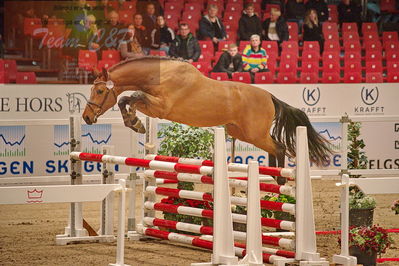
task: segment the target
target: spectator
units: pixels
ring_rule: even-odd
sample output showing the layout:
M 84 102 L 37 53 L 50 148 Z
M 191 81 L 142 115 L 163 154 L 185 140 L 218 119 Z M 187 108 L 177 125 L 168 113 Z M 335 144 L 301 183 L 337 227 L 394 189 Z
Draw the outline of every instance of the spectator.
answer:
M 329 16 L 328 6 L 324 0 L 309 0 L 305 5 L 307 10 L 314 9 L 317 11 L 317 15 L 319 20 L 321 23 L 327 21 Z
M 235 43 L 229 45 L 229 49 L 222 54 L 217 63 L 213 69 L 212 72 L 226 72 L 231 79 L 232 77 L 232 73 L 242 72 L 243 68 L 242 56 L 238 53 L 238 48 L 236 44 Z
M 171 45 L 169 51 L 169 55 L 173 57 L 180 58 L 187 60 L 191 63 L 198 60 L 201 54 L 201 50 L 197 39 L 193 35 L 190 31 L 188 24 L 182 21 L 179 25 L 179 33 L 174 40 Z
M 361 14 L 362 10 L 361 6 L 355 3 L 354 1 L 350 0 L 342 0 L 339 4 L 337 8 L 338 9 L 339 21 L 340 24 L 348 22 L 352 22 L 359 23 L 361 22 Z
M 208 39 L 212 40 L 214 44 L 216 44 L 221 40 L 225 40 L 226 38 L 226 34 L 224 26 L 222 22 L 217 16 L 218 11 L 218 7 L 214 4 L 210 4 L 208 8 L 208 14 L 204 16 L 203 16 L 199 23 L 199 29 L 200 35 L 202 39 Z
M 265 40 L 272 41 L 278 41 L 279 44 L 284 41 L 287 41 L 289 37 L 288 28 L 288 26 L 284 19 L 282 18 L 280 10 L 273 8 L 271 10 L 271 16 L 263 22 L 263 31 L 265 39 Z
M 150 51 L 151 42 L 151 38 L 150 34 L 143 25 L 143 18 L 141 14 L 136 13 L 134 16 L 134 23 L 135 31 L 135 35 L 143 50 L 144 54 L 148 55 Z
M 158 16 L 157 19 L 157 24 L 156 28 L 152 31 L 151 35 L 152 43 L 152 48 L 162 50 L 169 54 L 169 49 L 172 42 L 175 38 L 175 35 L 173 30 L 166 25 L 165 20 L 163 16 Z
M 254 80 L 255 73 L 260 72 L 265 72 L 269 71 L 267 68 L 267 62 L 268 56 L 265 50 L 261 46 L 261 40 L 260 36 L 255 34 L 250 37 L 251 44 L 246 47 L 243 52 L 242 58 L 243 62 L 243 67 L 244 71 L 248 71 L 251 75 L 252 84 Z
M 113 10 L 108 13 L 108 19 L 104 26 L 104 27 L 101 31 L 100 38 L 100 42 L 101 50 L 112 49 L 118 49 L 120 41 L 122 41 L 124 36 L 126 32 L 125 28 L 122 23 L 119 22 L 119 14 L 114 10 Z
M 127 38 L 125 40 L 120 43 L 119 48 L 121 55 L 123 59 L 129 58 L 133 58 L 143 56 L 144 54 L 143 50 L 140 44 L 137 39 L 137 37 L 135 33 L 135 26 L 131 24 L 131 25 L 128 26 Z
M 238 32 L 240 40 L 248 41 L 252 35 L 256 34 L 260 36 L 262 32 L 262 27 L 261 22 L 259 18 L 254 12 L 254 4 L 252 3 L 248 3 L 245 5 L 245 9 L 242 16 L 239 21 L 239 28 Z
M 156 16 L 161 15 L 163 15 L 163 10 L 158 0 L 137 0 L 136 5 L 136 9 L 137 13 L 144 15 L 146 12 L 147 5 L 150 3 L 154 5 L 155 9 L 155 14 Z
M 147 13 L 143 14 L 143 25 L 150 34 L 154 29 L 155 29 L 157 21 L 157 17 L 155 14 L 155 6 L 153 3 L 149 2 L 146 7 L 146 12 Z
M 97 29 L 96 20 L 95 16 L 90 14 L 91 15 L 87 15 L 84 21 L 84 25 L 82 30 L 73 31 L 71 34 L 74 39 L 78 41 L 77 48 L 82 49 L 87 49 L 94 50 L 99 49 L 100 46 L 97 42 Z M 75 54 L 76 56 L 77 54 L 77 50 Z
M 100 0 L 102 1 L 97 1 L 97 4 L 95 8 L 94 7 L 96 18 L 97 16 L 97 24 L 100 26 L 104 25 L 106 22 L 106 18 L 109 18 L 111 11 L 115 11 L 113 7 L 109 2 L 109 0 Z
M 304 29 L 303 40 L 306 41 L 317 41 L 319 42 L 320 50 L 321 54 L 323 52 L 324 44 L 324 40 L 322 30 L 322 28 L 318 20 L 317 10 L 311 9 L 307 11 L 304 21 Z
M 306 8 L 303 0 L 288 0 L 286 6 L 286 12 L 285 14 L 287 21 L 292 22 L 296 22 L 298 25 L 299 33 L 300 31 L 301 33 L 303 24 L 306 11 Z

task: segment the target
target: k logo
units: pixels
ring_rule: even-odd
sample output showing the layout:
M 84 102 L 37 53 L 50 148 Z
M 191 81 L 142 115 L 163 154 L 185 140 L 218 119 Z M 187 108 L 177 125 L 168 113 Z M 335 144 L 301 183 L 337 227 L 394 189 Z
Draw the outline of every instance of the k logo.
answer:
M 306 104 L 310 106 L 314 106 L 315 105 L 319 102 L 320 98 L 320 90 L 318 87 L 314 89 L 310 89 L 305 87 L 303 91 L 303 99 Z
M 369 88 L 363 87 L 361 93 L 361 97 L 363 102 L 367 105 L 373 105 L 378 100 L 379 94 L 378 87 L 373 88 Z

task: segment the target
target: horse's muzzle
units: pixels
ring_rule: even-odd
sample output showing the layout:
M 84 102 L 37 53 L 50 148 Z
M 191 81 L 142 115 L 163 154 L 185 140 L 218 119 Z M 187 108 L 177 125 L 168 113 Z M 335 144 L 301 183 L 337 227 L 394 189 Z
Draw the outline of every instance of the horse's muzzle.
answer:
M 89 125 L 93 124 L 93 123 L 89 117 L 89 115 L 88 117 L 87 115 L 83 117 L 85 122 L 87 122 L 85 123 Z

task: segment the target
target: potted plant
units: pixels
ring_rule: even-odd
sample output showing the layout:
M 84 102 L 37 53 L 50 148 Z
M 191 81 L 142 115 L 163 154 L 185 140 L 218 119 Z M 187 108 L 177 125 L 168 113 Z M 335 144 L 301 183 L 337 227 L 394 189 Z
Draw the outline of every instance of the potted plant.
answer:
M 261 212 L 262 216 L 270 218 L 273 217 L 276 219 L 281 220 L 291 221 L 295 221 L 295 216 L 289 213 L 280 211 L 275 211 L 262 209 Z M 288 203 L 295 204 L 297 200 L 293 197 L 288 195 L 278 194 L 267 194 L 261 199 L 265 200 L 277 202 Z M 288 231 L 286 230 L 280 229 L 276 229 L 276 231 L 281 232 Z
M 349 220 L 350 225 L 357 226 L 371 226 L 373 219 L 373 214 L 376 203 L 374 198 L 366 195 L 360 191 L 357 187 L 351 185 L 350 190 L 349 215 Z M 367 169 L 368 160 L 366 155 L 364 151 L 365 146 L 366 146 L 363 140 L 359 138 L 360 136 L 361 122 L 350 122 L 348 126 L 348 139 L 349 143 L 348 148 L 348 169 Z M 357 178 L 362 177 L 359 175 L 351 175 L 350 178 Z
M 390 245 L 394 242 L 389 238 L 387 230 L 384 229 L 378 226 L 361 226 L 359 227 L 351 227 L 349 233 L 349 251 L 350 255 L 357 257 L 357 263 L 366 266 L 372 266 L 376 265 L 376 256 L 386 252 Z M 341 244 L 341 240 L 339 237 L 339 244 Z
M 162 139 L 160 144 L 160 148 L 158 152 L 161 155 L 190 158 L 212 159 L 212 151 L 214 139 L 213 133 L 209 130 L 202 128 L 185 126 L 178 123 L 172 123 L 161 128 L 158 132 L 158 137 Z M 203 208 L 212 209 L 212 205 L 205 201 L 193 200 L 171 197 L 163 198 L 162 202 L 176 205 L 180 205 L 198 208 Z M 184 215 L 164 212 L 164 218 L 168 220 L 200 224 L 202 223 L 207 225 L 211 224 L 210 219 L 203 218 Z M 178 182 L 177 188 L 185 190 L 194 190 L 194 183 L 190 182 Z
M 374 210 L 376 206 L 376 202 L 374 198 L 370 196 L 366 195 L 355 186 L 351 186 L 349 194 L 349 226 L 371 226 L 373 223 L 373 216 Z

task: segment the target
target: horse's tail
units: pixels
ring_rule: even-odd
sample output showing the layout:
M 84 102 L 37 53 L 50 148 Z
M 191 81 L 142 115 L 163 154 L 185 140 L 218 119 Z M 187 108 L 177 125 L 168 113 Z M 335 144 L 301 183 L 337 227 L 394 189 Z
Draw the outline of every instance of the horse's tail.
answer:
M 328 160 L 328 156 L 332 154 L 331 150 L 328 146 L 329 142 L 316 132 L 311 124 L 307 115 L 299 109 L 293 107 L 271 95 L 275 109 L 275 119 L 274 117 L 275 124 L 272 133 L 272 137 L 275 141 L 286 144 L 286 154 L 292 157 L 296 157 L 296 142 L 295 135 L 297 126 L 307 126 L 307 134 L 308 140 L 310 161 L 319 166 L 326 164 Z

